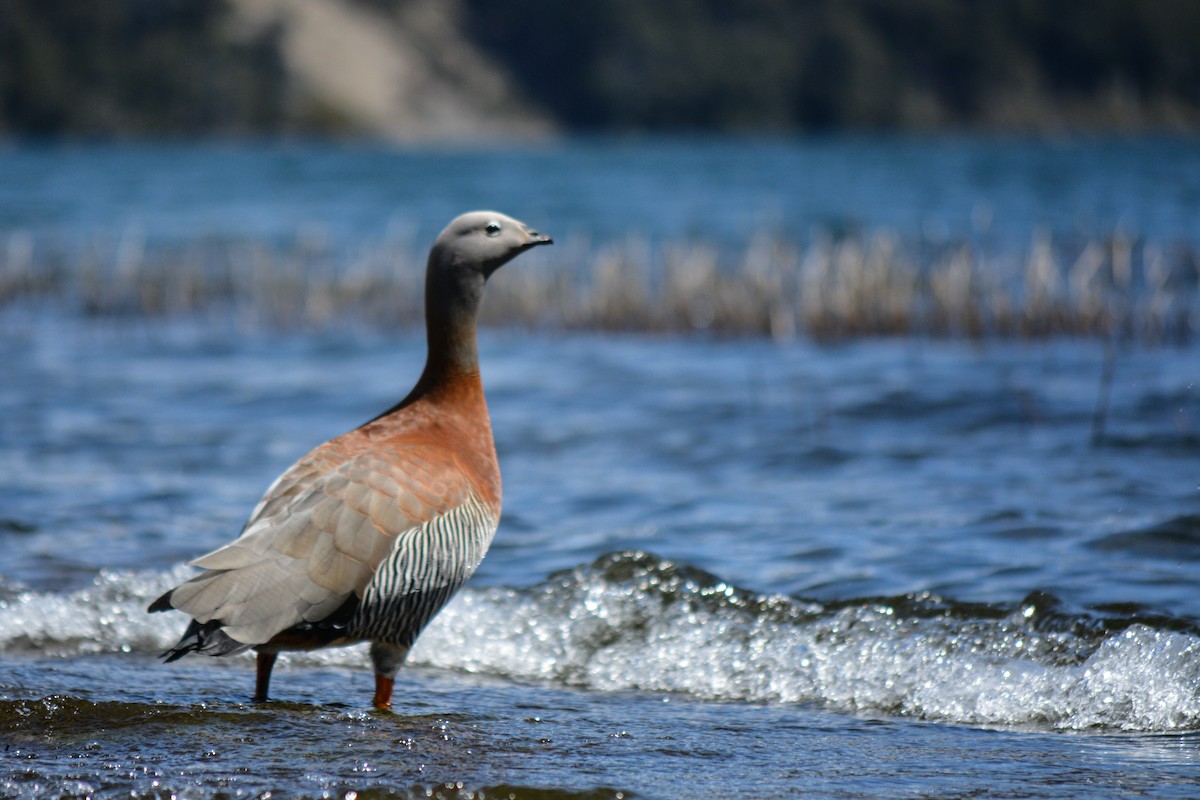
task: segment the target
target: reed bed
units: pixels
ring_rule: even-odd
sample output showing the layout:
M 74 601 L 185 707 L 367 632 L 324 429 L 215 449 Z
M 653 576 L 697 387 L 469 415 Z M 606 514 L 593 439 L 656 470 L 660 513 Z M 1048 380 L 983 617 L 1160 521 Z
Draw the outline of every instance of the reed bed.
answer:
M 1065 243 L 1037 232 L 1025 246 L 1006 251 L 973 242 L 907 242 L 888 232 L 845 236 L 817 233 L 799 242 L 761 233 L 736 248 L 700 241 L 657 242 L 638 238 L 593 245 L 578 237 L 504 271 L 489 289 L 482 312 L 483 324 L 554 329 L 768 336 L 783 340 L 802 335 L 828 342 L 867 336 L 913 336 L 969 338 L 1107 337 L 1150 343 L 1190 343 L 1200 323 L 1200 256 L 1192 246 L 1163 244 L 1117 233 Z M 114 242 L 67 248 L 17 233 L 0 240 L 0 308 L 49 306 L 89 315 L 155 317 L 203 313 L 228 315 L 242 326 L 305 328 L 347 323 L 383 328 L 419 325 L 424 253 L 410 243 L 384 243 L 349 254 L 303 239 L 282 246 L 242 241 L 205 241 L 182 246 L 150 246 L 131 233 Z

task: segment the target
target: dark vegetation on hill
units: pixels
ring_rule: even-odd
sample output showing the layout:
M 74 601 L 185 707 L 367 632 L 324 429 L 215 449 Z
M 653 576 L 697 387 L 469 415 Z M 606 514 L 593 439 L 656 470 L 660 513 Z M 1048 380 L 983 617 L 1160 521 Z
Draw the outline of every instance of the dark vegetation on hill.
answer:
M 228 11 L 220 2 L 198 0 L 5 0 L 0 3 L 0 134 L 35 136 L 156 135 L 274 131 L 286 122 L 280 89 L 285 73 L 282 58 L 270 32 L 248 42 L 231 39 L 224 28 Z
M 513 89 L 564 129 L 582 131 L 668 130 L 795 131 L 848 129 L 1057 131 L 1066 130 L 1195 130 L 1200 128 L 1200 4 L 1191 0 L 907 0 L 666 0 L 650 3 L 634 0 L 454 0 L 430 5 L 424 0 L 342 0 L 343 6 L 399 23 L 401 7 L 424 2 L 506 73 Z M 289 69 L 278 27 L 238 34 L 234 4 L 225 0 L 5 0 L 0 5 L 0 135 L 164 135 L 322 133 L 318 119 L 290 102 Z
M 476 39 L 509 66 L 527 91 L 547 104 L 569 127 L 667 128 L 686 127 L 803 129 L 980 127 L 1013 128 L 1180 126 L 1196 122 L 1200 101 L 1200 4 L 1186 0 L 1007 0 L 701 0 L 581 0 L 568 4 L 539 0 L 465 0 L 470 12 L 463 17 Z

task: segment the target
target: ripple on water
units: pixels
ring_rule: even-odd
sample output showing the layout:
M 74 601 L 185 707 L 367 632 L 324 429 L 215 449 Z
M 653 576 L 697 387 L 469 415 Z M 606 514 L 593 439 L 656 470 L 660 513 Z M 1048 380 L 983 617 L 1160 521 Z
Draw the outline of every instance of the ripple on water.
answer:
M 530 588 L 467 588 L 435 621 L 411 653 L 413 665 L 609 692 L 664 692 L 702 699 L 759 703 L 803 703 L 859 713 L 877 713 L 974 725 L 1171 732 L 1200 729 L 1200 630 L 1187 621 L 1128 606 L 1081 611 L 1046 593 L 1033 594 L 1017 605 L 956 602 L 927 593 L 821 602 L 748 592 L 702 570 L 641 552 L 620 552 L 558 574 Z M 145 615 L 144 605 L 181 573 L 167 575 L 104 575 L 91 587 L 68 594 L 25 592 L 3 602 L 0 647 L 32 655 L 155 654 L 173 642 L 183 622 L 177 615 Z M 367 661 L 360 647 L 286 655 L 283 662 L 296 667 L 366 668 Z M 78 714 L 77 706 L 24 701 L 13 716 Z M 286 698 L 286 682 L 275 693 Z

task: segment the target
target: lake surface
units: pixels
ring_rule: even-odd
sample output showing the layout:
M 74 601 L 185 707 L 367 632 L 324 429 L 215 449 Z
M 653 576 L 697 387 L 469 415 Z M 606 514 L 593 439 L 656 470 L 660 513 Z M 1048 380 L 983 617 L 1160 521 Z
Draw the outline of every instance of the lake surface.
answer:
M 397 683 L 395 714 L 368 711 L 372 678 L 362 647 L 282 657 L 270 704 L 251 705 L 252 659 L 156 661 L 183 629 L 182 615 L 145 615 L 144 606 L 189 572 L 185 562 L 233 537 L 271 479 L 309 448 L 371 417 L 406 393 L 423 363 L 421 334 L 345 325 L 290 331 L 240 327 L 232 317 L 100 318 L 23 303 L 0 311 L 0 795 L 18 797 L 781 797 L 1195 797 L 1200 791 L 1200 362 L 1195 348 L 1106 347 L 1103 342 L 983 343 L 897 339 L 837 344 L 483 330 L 481 355 L 505 484 L 505 513 L 492 550 L 472 582 L 426 631 Z M 807 142 L 576 142 L 535 149 L 420 154 L 322 145 L 8 147 L 0 156 L 0 237 L 92 243 L 137 227 L 149 242 L 225 237 L 288 241 L 318 226 L 336 248 L 401 235 L 427 239 L 459 209 L 495 205 L 557 235 L 745 238 L 764 225 L 881 227 L 909 237 L 994 235 L 1000 246 L 1024 247 L 1035 228 L 1103 234 L 1118 225 L 1164 241 L 1196 242 L 1200 152 L 1186 140 L 1064 143 L 830 140 Z
M 1200 244 L 1200 138 L 1099 139 L 1076 142 L 960 138 L 884 139 L 851 137 L 802 140 L 586 140 L 505 149 L 417 150 L 308 144 L 0 146 L 0 232 L 20 231 L 61 240 L 116 239 L 129 230 L 157 242 L 184 242 L 203 237 L 242 237 L 272 241 L 318 235 L 347 250 L 401 236 L 427 241 L 452 217 L 470 208 L 495 208 L 566 237 L 576 235 L 603 241 L 633 234 L 671 239 L 694 237 L 738 243 L 764 229 L 802 236 L 812 228 L 888 230 L 905 237 L 960 238 L 985 234 L 1005 246 L 1026 245 L 1035 229 L 1066 236 L 1106 236 L 1117 230 L 1162 242 Z

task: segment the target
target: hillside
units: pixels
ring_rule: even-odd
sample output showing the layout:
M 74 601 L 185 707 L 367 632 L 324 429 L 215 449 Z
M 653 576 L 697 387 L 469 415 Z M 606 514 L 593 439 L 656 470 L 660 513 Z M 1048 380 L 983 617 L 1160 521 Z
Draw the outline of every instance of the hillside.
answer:
M 323 0 L 232 0 L 231 26 L 236 38 L 252 41 L 271 31 L 275 33 L 287 76 L 289 115 L 300 127 L 328 132 L 364 133 L 401 141 L 514 137 L 546 133 L 552 127 L 547 119 L 519 100 L 503 69 L 461 35 L 457 3 L 444 0 L 418 0 L 401 4 L 390 13 L 361 5 Z
M 525 103 L 501 66 L 461 35 L 460 6 L 453 0 L 413 0 L 386 8 L 340 0 L 115 0 L 5 0 L 0 5 L 0 134 L 35 136 L 141 136 L 289 134 L 373 137 L 403 142 L 541 136 L 555 127 L 546 114 Z
M 5 0 L 0 5 L 0 136 L 328 135 L 373 137 L 408 142 L 541 136 L 554 131 L 656 131 L 973 130 L 1018 132 L 1200 130 L 1200 4 L 1189 0 L 959 0 L 664 0 L 650 4 L 632 0 L 285 0 Z
M 574 128 L 773 130 L 997 130 L 1027 132 L 1086 130 L 1200 130 L 1200 3 L 1193 0 L 685 0 L 580 0 L 567 4 L 544 0 L 465 0 L 470 35 L 510 69 L 525 90 L 545 102 L 557 119 Z

